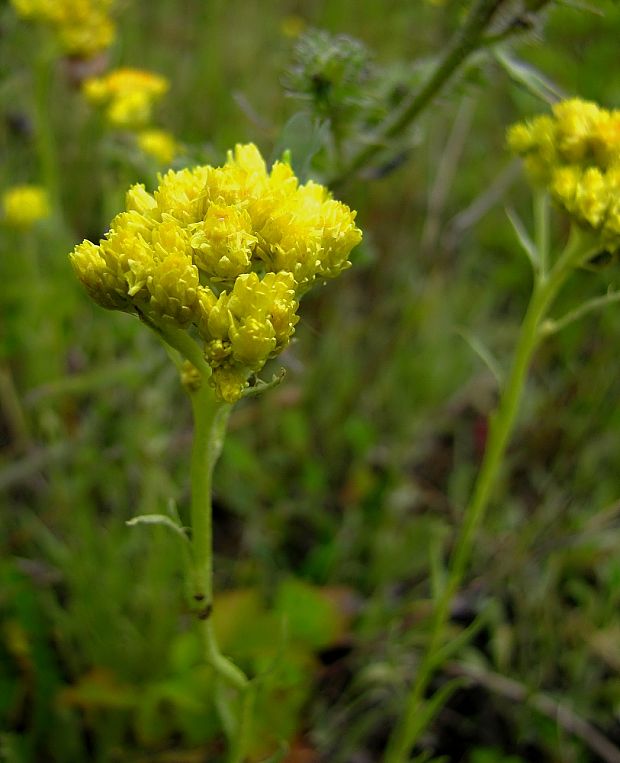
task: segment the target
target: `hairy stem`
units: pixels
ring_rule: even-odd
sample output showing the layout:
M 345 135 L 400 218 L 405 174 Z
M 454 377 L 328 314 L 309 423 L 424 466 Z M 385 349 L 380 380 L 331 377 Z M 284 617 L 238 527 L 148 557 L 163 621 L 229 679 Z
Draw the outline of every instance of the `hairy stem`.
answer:
M 336 178 L 331 180 L 330 187 L 335 188 L 343 183 L 353 174 L 365 166 L 384 148 L 387 141 L 399 135 L 413 124 L 417 118 L 432 101 L 454 74 L 462 63 L 477 49 L 483 44 L 483 36 L 501 5 L 505 4 L 506 0 L 476 0 L 465 23 L 457 33 L 427 81 L 417 90 L 404 100 L 400 107 L 387 117 L 379 127 L 369 143 L 355 154 Z

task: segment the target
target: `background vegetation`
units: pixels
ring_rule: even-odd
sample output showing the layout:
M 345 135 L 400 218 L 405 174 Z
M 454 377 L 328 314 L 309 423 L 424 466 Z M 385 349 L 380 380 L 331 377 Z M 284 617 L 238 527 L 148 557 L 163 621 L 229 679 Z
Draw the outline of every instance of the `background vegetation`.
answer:
M 546 108 L 531 86 L 620 106 L 619 7 L 603 0 L 589 11 L 567 2 L 550 7 L 545 25 L 513 40 L 502 56 L 477 59 L 434 103 L 403 142 L 401 162 L 340 185 L 337 194 L 355 208 L 366 237 L 348 274 L 305 298 L 296 342 L 283 359 L 288 377 L 276 390 L 237 406 L 216 476 L 216 621 L 224 651 L 263 679 L 253 755 L 261 761 L 280 748 L 288 761 L 378 762 L 423 648 L 431 601 L 430 558 L 446 559 L 483 450 L 488 414 L 495 402 L 495 381 L 470 345 L 482 340 L 505 363 L 526 302 L 531 276 L 505 217 L 505 205 L 529 219 L 528 193 L 503 145 L 506 125 Z M 65 254 L 83 237 L 99 240 L 130 182 L 154 183 L 156 169 L 121 136 L 107 134 L 73 83 L 71 63 L 59 62 L 47 72 L 46 103 L 58 154 L 62 212 L 29 233 L 0 229 L 0 488 L 0 759 L 7 761 L 218 761 L 222 747 L 206 669 L 201 666 L 181 588 L 180 548 L 166 528 L 127 528 L 131 516 L 187 508 L 190 409 L 161 346 L 133 319 L 92 306 L 73 277 Z M 613 306 L 567 328 L 539 351 L 505 472 L 478 545 L 470 576 L 452 609 L 454 634 L 485 611 L 477 637 L 436 678 L 436 688 L 456 674 L 465 680 L 425 736 L 428 758 L 469 763 L 620 760 L 620 753 L 598 743 L 620 746 L 620 493 L 618 315 Z M 185 147 L 176 166 L 198 161 L 220 162 L 234 142 L 255 141 L 268 157 L 288 146 L 304 157 L 317 133 L 310 118 L 329 117 L 347 141 L 361 113 L 368 124 L 419 81 L 462 18 L 465 3 L 211 0 L 123 2 L 112 63 L 153 69 L 172 81 L 157 118 Z M 41 149 L 36 128 L 36 51 L 45 45 L 44 31 L 22 22 L 6 2 L 0 5 L 0 148 L 3 186 L 41 180 Z M 311 26 L 361 41 L 358 91 L 347 79 L 337 108 L 307 92 L 295 35 Z M 564 300 L 593 296 L 617 277 L 616 263 L 604 258 L 570 285 Z M 314 172 L 328 174 L 319 152 Z

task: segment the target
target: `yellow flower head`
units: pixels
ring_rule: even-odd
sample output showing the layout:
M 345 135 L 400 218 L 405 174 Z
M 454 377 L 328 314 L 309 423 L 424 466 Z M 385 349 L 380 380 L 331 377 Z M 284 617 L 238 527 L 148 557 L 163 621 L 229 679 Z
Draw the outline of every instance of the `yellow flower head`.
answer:
M 4 219 L 9 225 L 20 228 L 28 228 L 38 221 L 50 216 L 50 205 L 47 193 L 42 187 L 34 185 L 20 185 L 11 188 L 4 192 L 2 199 L 2 206 Z
M 304 31 L 307 25 L 307 23 L 304 18 L 298 15 L 292 14 L 283 17 L 280 22 L 280 31 L 283 36 L 292 39 L 298 38 Z
M 62 50 L 68 55 L 86 58 L 93 56 L 108 48 L 112 44 L 115 34 L 115 26 L 110 14 L 115 0 L 11 0 L 12 4 L 19 15 L 26 19 L 42 22 L 52 29 Z
M 555 104 L 551 115 L 540 116 L 526 122 L 513 125 L 508 132 L 508 145 L 513 152 L 522 157 L 529 176 L 533 183 L 547 189 L 554 201 L 580 225 L 600 235 L 604 246 L 613 250 L 620 249 L 620 111 L 603 109 L 596 104 L 578 99 L 572 99 Z
M 220 398 L 232 403 L 241 396 L 250 376 L 286 347 L 294 333 L 300 296 L 315 282 L 335 277 L 350 265 L 347 255 L 361 241 L 361 232 L 355 225 L 355 212 L 331 198 L 326 188 L 313 182 L 301 186 L 288 165 L 277 161 L 269 172 L 259 150 L 253 144 L 236 146 L 223 167 L 203 166 L 160 175 L 158 188 L 150 195 L 143 185 L 133 185 L 127 193 L 127 211 L 116 216 L 99 246 L 87 241 L 77 246 L 70 256 L 74 269 L 92 298 L 103 307 L 137 313 L 152 323 L 186 329 L 201 342 L 212 373 L 210 380 Z
M 87 100 L 96 105 L 103 107 L 106 119 L 113 126 L 118 128 L 137 129 L 150 123 L 154 103 L 162 97 L 169 87 L 168 81 L 160 75 L 147 71 L 128 68 L 119 68 L 101 77 L 88 78 L 83 85 L 83 91 Z M 146 143 L 152 147 L 154 142 L 153 136 L 146 136 Z M 160 135 L 155 141 L 161 150 L 162 140 Z
M 173 160 L 178 150 L 177 144 L 173 136 L 168 132 L 158 129 L 150 129 L 139 132 L 137 136 L 137 142 L 138 146 L 144 153 L 153 158 L 161 165 L 169 165 Z

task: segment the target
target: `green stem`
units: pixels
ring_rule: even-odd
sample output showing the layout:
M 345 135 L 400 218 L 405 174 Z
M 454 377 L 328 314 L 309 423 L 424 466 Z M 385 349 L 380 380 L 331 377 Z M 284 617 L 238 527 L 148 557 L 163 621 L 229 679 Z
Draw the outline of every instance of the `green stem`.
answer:
M 428 646 L 417 672 L 403 715 L 389 740 L 384 763 L 403 763 L 409 759 L 408 754 L 424 729 L 417 721 L 431 679 L 440 665 L 438 654 L 445 640 L 445 631 L 452 601 L 460 586 L 470 559 L 477 531 L 481 523 L 500 470 L 507 443 L 514 425 L 532 355 L 542 337 L 541 327 L 547 311 L 572 269 L 580 263 L 588 251 L 587 243 L 575 228 L 565 249 L 547 276 L 541 271 L 535 283 L 529 305 L 521 327 L 510 374 L 501 396 L 498 408 L 492 419 L 486 450 L 471 500 L 465 511 L 463 522 L 452 559 L 447 580 L 435 607 Z
M 550 243 L 549 238 L 549 197 L 547 193 L 541 190 L 536 193 L 534 201 L 534 212 L 536 236 L 535 244 L 538 254 L 538 261 L 540 269 L 543 275 L 547 273 L 549 258 L 549 249 Z
M 27 451 L 32 444 L 32 440 L 29 423 L 24 411 L 21 399 L 14 382 L 12 371 L 8 362 L 1 362 L 0 367 L 0 407 L 7 423 L 12 436 L 12 443 L 16 451 Z
M 459 30 L 427 82 L 418 90 L 405 99 L 398 109 L 388 116 L 367 145 L 355 154 L 341 173 L 329 183 L 332 188 L 339 186 L 351 175 L 369 163 L 384 146 L 388 140 L 400 134 L 413 124 L 415 120 L 431 102 L 453 75 L 458 68 L 482 43 L 483 34 L 493 19 L 500 6 L 504 4 L 505 0 L 477 0 L 462 28 Z
M 234 740 L 231 751 L 230 763 L 243 763 L 249 744 L 249 733 L 251 726 L 251 720 L 254 712 L 255 692 L 255 684 L 248 683 L 242 697 L 241 712 L 240 717 L 239 730 Z
M 199 346 L 188 333 L 164 322 L 156 322 L 140 312 L 139 317 L 170 347 L 191 363 L 199 374 L 198 385 L 189 385 L 188 390 L 192 405 L 194 428 L 191 458 L 191 552 L 189 556 L 187 583 L 200 625 L 206 661 L 213 669 L 218 679 L 238 692 L 238 715 L 235 726 L 230 731 L 230 763 L 243 763 L 246 757 L 253 704 L 253 688 L 251 682 L 241 669 L 221 653 L 218 645 L 212 618 L 214 600 L 213 589 L 212 481 L 214 468 L 222 450 L 231 406 L 217 400 L 209 382 L 211 371 L 203 356 Z
M 191 362 L 194 367 L 199 371 L 204 380 L 204 384 L 207 384 L 207 380 L 211 374 L 211 369 L 205 360 L 203 353 L 200 347 L 191 337 L 186 331 L 162 323 L 155 326 L 155 330 L 159 333 L 168 344 L 174 348 L 184 357 Z
M 194 419 L 194 428 L 191 463 L 191 517 L 193 554 L 194 598 L 203 606 L 211 608 L 213 591 L 212 578 L 212 507 L 211 502 L 212 476 L 221 440 L 221 432 L 227 413 L 226 408 L 216 401 L 208 384 L 203 382 L 191 396 Z
M 35 54 L 33 75 L 34 79 L 34 100 L 36 123 L 36 145 L 42 177 L 54 210 L 58 210 L 60 203 L 60 190 L 58 160 L 54 133 L 50 116 L 50 98 L 53 69 L 53 57 L 47 40 L 41 40 L 39 51 Z
M 234 735 L 231 741 L 231 763 L 241 763 L 245 757 L 247 730 L 249 719 L 248 707 L 250 683 L 244 672 L 220 652 L 212 620 L 213 598 L 213 543 L 212 520 L 212 481 L 213 471 L 222 449 L 231 405 L 217 401 L 204 373 L 200 386 L 190 392 L 194 421 L 194 432 L 191 461 L 191 520 L 192 532 L 191 583 L 192 597 L 196 607 L 207 661 L 221 680 L 238 691 L 240 695 L 239 715 Z
M 158 335 L 161 340 L 193 365 L 200 374 L 206 384 L 211 372 L 211 368 L 205 360 L 200 347 L 185 330 L 177 328 L 163 320 L 159 322 L 137 308 L 137 313 L 140 320 Z M 181 362 L 175 359 L 175 363 L 180 367 Z

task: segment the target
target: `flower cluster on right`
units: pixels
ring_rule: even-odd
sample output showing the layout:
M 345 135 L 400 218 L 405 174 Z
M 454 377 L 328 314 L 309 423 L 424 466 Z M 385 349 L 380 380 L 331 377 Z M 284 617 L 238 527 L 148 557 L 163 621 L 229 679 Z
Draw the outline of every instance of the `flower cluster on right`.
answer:
M 350 265 L 348 255 L 361 239 L 361 231 L 354 225 L 355 214 L 344 204 L 331 198 L 326 188 L 311 181 L 301 186 L 288 163 L 276 161 L 270 172 L 255 145 L 238 145 L 223 167 L 204 166 L 163 174 L 153 196 L 141 185 L 132 186 L 127 195 L 127 210 L 114 218 L 104 239 L 98 245 L 86 240 L 71 253 L 72 266 L 92 298 L 103 307 L 136 313 L 155 326 L 186 330 L 199 339 L 212 372 L 210 381 L 219 397 L 230 403 L 240 398 L 250 376 L 288 345 L 298 319 L 297 310 L 300 296 L 314 284 L 336 276 Z
M 525 167 L 533 183 L 547 189 L 555 202 L 562 208 L 581 226 L 599 235 L 604 246 L 612 252 L 620 248 L 620 110 L 607 110 L 594 103 L 578 99 L 571 99 L 555 104 L 551 115 L 539 116 L 531 120 L 513 125 L 508 132 L 508 145 L 513 152 L 524 158 Z

